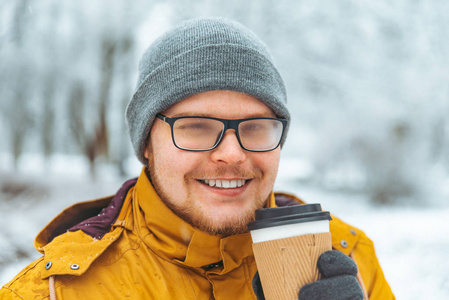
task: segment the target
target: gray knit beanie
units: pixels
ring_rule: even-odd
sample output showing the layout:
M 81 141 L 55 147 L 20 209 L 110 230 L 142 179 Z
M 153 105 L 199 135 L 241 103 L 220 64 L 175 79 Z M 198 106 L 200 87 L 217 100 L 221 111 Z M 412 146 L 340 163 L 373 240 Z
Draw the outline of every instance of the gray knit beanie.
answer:
M 264 103 L 273 110 L 276 115 L 289 121 L 290 115 L 286 106 L 286 92 L 283 81 L 275 66 L 266 46 L 255 34 L 241 24 L 230 20 L 219 18 L 201 18 L 187 21 L 180 24 L 157 39 L 145 52 L 140 61 L 137 88 L 127 108 L 126 117 L 130 136 L 136 156 L 144 165 L 148 165 L 148 161 L 144 156 L 152 123 L 156 115 L 182 100 L 197 93 L 215 90 L 229 90 L 241 92 L 251 95 Z M 284 143 L 288 128 L 288 124 L 281 144 Z

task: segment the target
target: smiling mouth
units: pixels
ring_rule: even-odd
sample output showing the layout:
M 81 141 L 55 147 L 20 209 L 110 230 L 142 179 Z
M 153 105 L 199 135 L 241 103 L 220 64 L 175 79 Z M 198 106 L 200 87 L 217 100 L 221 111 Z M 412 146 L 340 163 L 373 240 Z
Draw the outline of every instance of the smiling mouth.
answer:
M 245 180 L 241 179 L 243 180 L 198 180 L 201 182 L 211 187 L 218 188 L 226 189 L 237 188 L 244 186 L 246 183 L 250 181 L 251 180 Z

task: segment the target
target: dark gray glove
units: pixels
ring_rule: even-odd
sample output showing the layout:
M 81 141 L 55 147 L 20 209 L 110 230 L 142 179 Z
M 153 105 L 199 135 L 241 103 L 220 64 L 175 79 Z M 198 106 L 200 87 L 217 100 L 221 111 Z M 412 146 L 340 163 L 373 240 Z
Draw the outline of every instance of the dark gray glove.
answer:
M 301 288 L 298 295 L 299 300 L 363 300 L 364 298 L 363 291 L 356 277 L 357 275 L 357 266 L 353 260 L 343 253 L 337 250 L 332 250 L 323 253 L 319 258 L 317 264 L 319 270 L 322 276 L 322 279 L 306 285 Z
M 317 266 L 322 276 L 322 279 L 306 285 L 301 288 L 298 295 L 299 300 L 363 300 L 364 298 L 362 289 L 356 277 L 357 273 L 357 266 L 353 260 L 343 253 L 337 250 L 333 250 L 322 253 L 318 260 Z M 256 272 L 252 282 L 254 292 L 258 300 L 265 300 L 258 272 Z
M 261 283 L 258 271 L 256 271 L 254 278 L 253 276 L 252 284 L 253 290 L 256 296 L 257 300 L 265 300 L 265 299 Z

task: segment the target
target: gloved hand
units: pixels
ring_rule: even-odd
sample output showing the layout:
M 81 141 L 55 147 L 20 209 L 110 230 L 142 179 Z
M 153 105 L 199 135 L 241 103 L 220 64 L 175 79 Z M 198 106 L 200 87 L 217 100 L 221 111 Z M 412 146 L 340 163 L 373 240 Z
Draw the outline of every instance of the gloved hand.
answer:
M 252 284 L 253 290 L 256 296 L 257 300 L 265 300 L 261 283 L 258 271 L 256 271 L 254 278 L 253 276 Z
M 343 253 L 337 250 L 333 250 L 322 253 L 318 260 L 317 266 L 322 276 L 322 279 L 306 285 L 301 288 L 298 295 L 299 300 L 363 300 L 364 297 L 362 289 L 356 277 L 357 273 L 357 266 L 353 260 Z M 256 272 L 252 282 L 253 289 L 258 300 L 265 300 L 258 272 Z
M 300 290 L 298 296 L 299 300 L 363 300 L 364 298 L 363 291 L 356 277 L 357 275 L 357 266 L 353 260 L 343 253 L 337 250 L 333 250 L 322 253 L 318 260 L 317 266 L 322 276 L 322 279 L 303 286 Z

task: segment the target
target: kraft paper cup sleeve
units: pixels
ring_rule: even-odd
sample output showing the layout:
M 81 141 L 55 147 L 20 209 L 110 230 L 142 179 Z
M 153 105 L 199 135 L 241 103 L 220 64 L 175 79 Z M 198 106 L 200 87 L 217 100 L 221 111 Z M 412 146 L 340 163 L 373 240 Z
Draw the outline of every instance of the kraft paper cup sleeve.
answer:
M 317 261 L 321 253 L 331 249 L 331 235 L 328 231 L 327 233 L 311 234 L 288 238 L 275 240 L 253 244 L 253 250 L 259 272 L 259 274 L 265 297 L 268 300 L 274 300 L 297 299 L 299 290 L 303 285 L 319 280 L 320 274 L 317 268 Z

